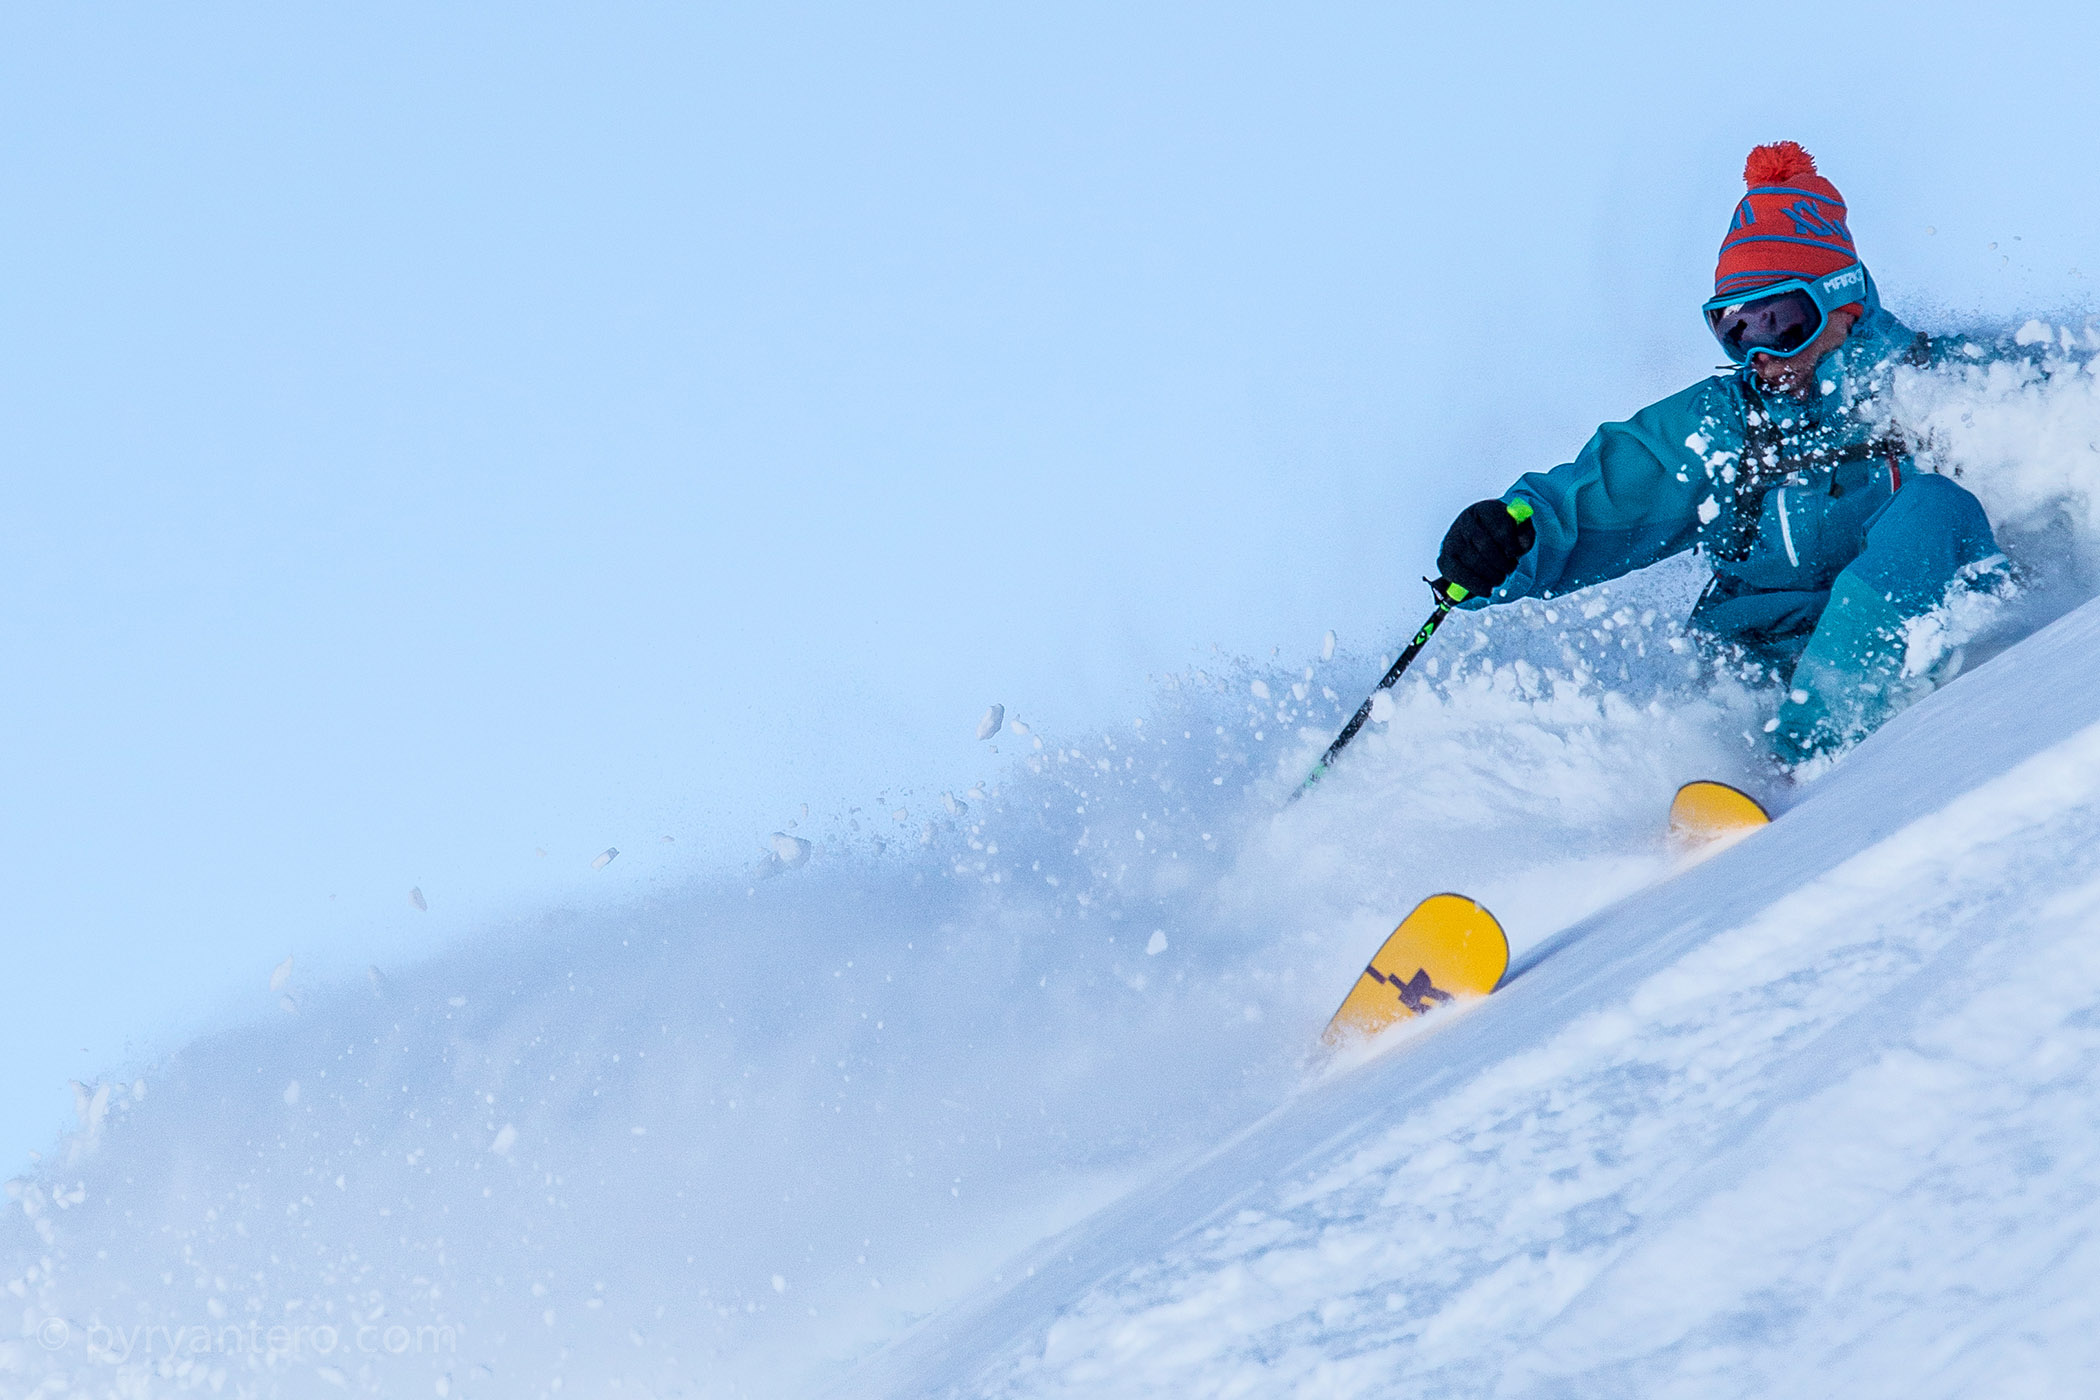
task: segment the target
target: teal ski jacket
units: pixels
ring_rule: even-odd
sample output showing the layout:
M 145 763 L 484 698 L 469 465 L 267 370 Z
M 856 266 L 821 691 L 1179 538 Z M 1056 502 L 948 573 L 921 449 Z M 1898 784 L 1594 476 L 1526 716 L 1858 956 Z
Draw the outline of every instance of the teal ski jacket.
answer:
M 1868 526 L 1914 469 L 1908 446 L 1889 430 L 1877 403 L 1899 364 L 1931 364 L 1934 347 L 1882 308 L 1870 278 L 1866 312 L 1847 339 L 1819 363 L 1817 392 L 1805 401 L 1762 390 L 1748 369 L 1711 377 L 1617 422 L 1602 425 L 1572 463 L 1521 477 L 1502 497 L 1529 501 L 1537 542 L 1488 602 L 1559 595 L 1645 567 L 1697 545 L 1714 564 L 1715 579 L 1693 615 L 1695 627 L 1756 647 L 1802 636 L 1815 626 L 1839 573 L 1861 554 Z M 1946 578 L 1917 580 L 1936 604 Z
M 1748 368 L 1712 377 L 1597 431 L 1573 462 L 1519 479 L 1502 498 L 1529 502 L 1537 541 L 1502 587 L 1464 606 L 1565 593 L 1636 570 L 1697 546 L 1712 563 L 1714 576 L 1689 619 L 1695 630 L 1738 644 L 1791 680 L 1772 732 L 1780 755 L 1794 761 L 1858 738 L 1935 683 L 1906 673 L 1905 624 L 1937 606 L 1966 571 L 1998 556 L 1988 522 L 1977 500 L 1950 478 L 1919 473 L 1882 402 L 1897 369 L 1974 349 L 1927 341 L 1882 308 L 1870 277 L 1864 314 L 1845 341 L 1818 363 L 1816 388 L 1805 401 L 1763 390 Z

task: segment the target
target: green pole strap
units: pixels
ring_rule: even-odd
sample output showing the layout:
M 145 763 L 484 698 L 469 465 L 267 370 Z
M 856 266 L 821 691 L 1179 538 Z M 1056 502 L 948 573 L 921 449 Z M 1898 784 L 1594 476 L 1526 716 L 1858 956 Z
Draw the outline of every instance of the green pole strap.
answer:
M 1452 604 L 1462 603 L 1471 594 L 1464 586 L 1438 578 L 1431 586 Z M 1506 503 L 1506 509 L 1511 518 L 1520 523 L 1530 520 L 1534 514 L 1534 509 L 1527 499 L 1521 497 Z

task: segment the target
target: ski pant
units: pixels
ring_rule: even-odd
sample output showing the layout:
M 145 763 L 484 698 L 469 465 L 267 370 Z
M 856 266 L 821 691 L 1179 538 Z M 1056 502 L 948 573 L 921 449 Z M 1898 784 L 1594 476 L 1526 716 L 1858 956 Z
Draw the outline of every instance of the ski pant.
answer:
M 2000 557 L 1984 509 L 1973 495 L 1950 478 L 1919 472 L 1863 522 L 1864 548 L 1837 574 L 1828 593 L 1749 593 L 1703 605 L 1693 624 L 1724 640 L 1738 641 L 1781 667 L 1793 656 L 1790 683 L 1770 736 L 1778 758 L 1795 763 L 1855 741 L 1934 688 L 1946 666 L 1910 665 L 1911 624 L 1942 604 L 1956 585 L 1989 574 Z

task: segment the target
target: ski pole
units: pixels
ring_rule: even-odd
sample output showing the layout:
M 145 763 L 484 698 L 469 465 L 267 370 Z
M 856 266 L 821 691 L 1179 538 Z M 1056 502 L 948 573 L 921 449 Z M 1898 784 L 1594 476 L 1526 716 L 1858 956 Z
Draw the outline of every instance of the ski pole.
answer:
M 1392 687 L 1435 633 L 1452 608 L 1470 596 L 1469 590 L 1442 577 L 1430 581 L 1435 608 L 1371 693 L 1325 751 L 1294 796 L 1302 794 L 1319 780 L 1369 719 L 1377 696 Z M 1534 512 L 1529 502 L 1521 498 L 1506 504 L 1509 516 L 1520 523 L 1530 519 Z

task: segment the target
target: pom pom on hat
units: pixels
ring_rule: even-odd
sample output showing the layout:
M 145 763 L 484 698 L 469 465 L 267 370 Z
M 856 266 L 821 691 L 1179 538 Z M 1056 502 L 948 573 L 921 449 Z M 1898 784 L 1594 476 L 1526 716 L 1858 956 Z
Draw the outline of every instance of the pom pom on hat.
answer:
M 1753 148 L 1746 160 L 1743 179 L 1747 187 L 1793 183 L 1804 177 L 1818 175 L 1814 157 L 1797 142 L 1781 141 Z
M 1814 157 L 1796 141 L 1779 141 L 1755 147 L 1746 158 L 1743 174 L 1747 189 L 1736 208 L 1720 251 L 1715 280 L 1715 296 L 1733 296 L 1794 278 L 1818 277 L 1846 268 L 1859 260 L 1846 220 L 1847 208 L 1836 187 L 1817 171 Z

